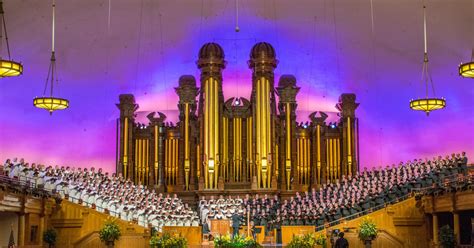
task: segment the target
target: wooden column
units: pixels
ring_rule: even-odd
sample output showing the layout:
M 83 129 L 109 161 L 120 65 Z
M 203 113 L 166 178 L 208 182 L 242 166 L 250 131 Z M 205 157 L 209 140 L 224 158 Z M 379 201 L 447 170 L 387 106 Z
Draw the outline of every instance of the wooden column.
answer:
M 459 217 L 459 213 L 457 212 L 453 212 L 453 218 L 454 230 L 454 234 L 456 238 L 456 243 L 459 244 L 460 244 L 460 228 Z
M 438 243 L 438 218 L 437 214 L 434 213 L 433 216 L 433 223 L 432 221 L 433 229 L 433 241 L 434 245 L 437 245 Z
M 25 243 L 25 230 L 26 226 L 25 223 L 25 215 L 24 213 L 20 213 L 19 215 L 18 232 L 18 244 L 19 246 L 23 246 Z

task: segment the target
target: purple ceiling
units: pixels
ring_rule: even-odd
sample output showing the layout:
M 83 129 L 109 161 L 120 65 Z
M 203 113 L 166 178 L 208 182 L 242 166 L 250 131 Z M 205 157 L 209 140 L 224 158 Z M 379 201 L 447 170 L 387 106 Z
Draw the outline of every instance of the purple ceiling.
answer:
M 309 113 L 316 110 L 336 112 L 335 106 L 340 93 L 353 92 L 361 104 L 356 113 L 360 119 L 361 163 L 369 167 L 440 154 L 464 151 L 474 155 L 474 80 L 459 78 L 456 65 L 469 59 L 474 43 L 474 0 L 445 1 L 439 0 L 428 1 L 428 44 L 431 70 L 437 95 L 447 98 L 447 109 L 434 112 L 428 117 L 423 113 L 411 111 L 408 106 L 410 99 L 423 96 L 423 88 L 420 82 L 423 50 L 421 1 L 403 0 L 373 0 L 373 30 L 370 0 L 353 0 L 261 1 L 239 0 L 239 20 L 240 32 L 235 32 L 235 0 L 172 1 L 144 0 L 79 0 L 57 1 L 57 35 L 56 43 L 58 70 L 60 77 L 59 96 L 70 99 L 70 109 L 52 114 L 33 108 L 32 99 L 42 94 L 49 62 L 51 39 L 51 10 L 49 1 L 21 0 L 6 0 L 4 4 L 11 50 L 14 59 L 21 61 L 26 69 L 21 77 L 0 79 L 0 159 L 11 157 L 24 157 L 30 161 L 78 166 L 100 166 L 112 171 L 115 163 L 115 119 L 120 115 L 115 106 L 121 93 L 134 93 L 140 106 L 140 111 L 161 111 L 167 113 L 170 120 L 176 120 L 177 100 L 174 89 L 181 74 L 190 74 L 200 78 L 195 63 L 200 45 L 213 40 L 224 48 L 228 63 L 224 73 L 224 98 L 237 96 L 250 97 L 251 73 L 246 64 L 252 45 L 261 40 L 273 44 L 280 62 L 275 72 L 277 81 L 281 74 L 295 74 L 301 89 L 298 99 L 299 121 L 305 121 Z M 2 46 L 2 55 L 7 54 Z

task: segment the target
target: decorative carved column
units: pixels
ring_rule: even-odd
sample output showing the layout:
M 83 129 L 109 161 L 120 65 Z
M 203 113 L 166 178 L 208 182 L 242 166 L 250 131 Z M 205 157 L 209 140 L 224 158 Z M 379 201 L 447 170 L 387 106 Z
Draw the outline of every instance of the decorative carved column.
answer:
M 149 121 L 149 125 L 151 129 L 150 147 L 152 163 L 151 163 L 151 174 L 150 185 L 154 185 L 155 189 L 159 191 L 163 191 L 163 162 L 164 158 L 163 151 L 163 146 L 164 132 L 163 130 L 164 122 L 166 119 L 166 115 L 160 112 L 153 112 L 149 114 L 148 113 L 147 117 Z M 156 113 L 159 117 L 154 117 Z
M 248 63 L 253 72 L 252 79 L 252 90 L 251 97 L 253 117 L 255 121 L 254 130 L 255 128 L 255 136 L 256 154 L 255 158 L 257 177 L 257 184 L 259 188 L 270 188 L 272 174 L 274 170 L 273 165 L 273 161 L 275 154 L 275 137 L 274 132 L 275 127 L 274 120 L 276 116 L 275 93 L 274 86 L 274 70 L 277 65 L 276 53 L 273 47 L 269 43 L 261 42 L 253 46 Z
M 356 98 L 356 94 L 342 94 L 339 99 L 339 103 L 335 106 L 340 112 L 341 121 L 343 130 L 342 147 L 342 175 L 354 175 L 358 168 L 358 150 L 357 143 L 358 145 L 357 136 L 357 119 L 355 115 L 355 111 L 359 104 L 355 102 Z
M 301 88 L 296 86 L 296 78 L 292 75 L 281 75 L 278 85 L 276 89 L 279 96 L 279 108 L 284 130 L 281 131 L 285 134 L 282 140 L 285 141 L 281 145 L 284 156 L 284 166 L 285 170 L 280 173 L 286 177 L 283 181 L 286 186 L 286 190 L 291 190 L 290 185 L 295 185 L 298 181 L 297 174 L 294 170 L 296 166 L 294 163 L 295 161 L 296 149 L 295 144 L 296 140 L 295 136 L 296 124 L 296 107 L 297 109 L 296 96 Z M 294 178 L 293 184 L 290 182 L 292 174 Z
M 326 149 L 325 141 L 323 138 L 323 134 L 326 128 L 325 120 L 327 119 L 328 115 L 323 112 L 312 112 L 309 117 L 311 121 L 313 129 L 313 155 L 312 157 L 314 162 L 315 168 L 313 176 L 313 188 L 319 186 L 325 182 L 323 174 L 325 174 L 326 164 L 325 160 L 326 156 Z
M 179 97 L 179 101 L 178 106 L 180 113 L 179 117 L 180 121 L 180 133 L 184 134 L 180 140 L 181 146 L 183 151 L 180 155 L 179 162 L 180 170 L 185 172 L 181 173 L 178 181 L 178 185 L 183 185 L 183 177 L 184 179 L 184 190 L 189 190 L 190 182 L 194 183 L 190 177 L 191 168 L 195 168 L 195 161 L 191 160 L 191 152 L 196 149 L 195 143 L 191 142 L 192 132 L 195 132 L 192 129 L 196 106 L 196 97 L 198 94 L 198 89 L 196 86 L 196 81 L 194 77 L 190 75 L 185 75 L 180 77 L 179 82 L 179 87 L 175 88 L 175 90 Z
M 203 170 L 205 185 L 205 189 L 217 189 L 220 162 L 221 143 L 222 129 L 221 131 L 223 97 L 222 88 L 222 70 L 225 68 L 224 53 L 223 49 L 216 43 L 205 43 L 199 51 L 199 58 L 197 62 L 198 67 L 201 71 L 200 109 L 199 110 L 200 125 L 203 139 L 201 150 L 204 170 Z
M 132 169 L 133 167 L 133 128 L 134 124 L 135 112 L 138 108 L 138 104 L 135 103 L 135 97 L 131 94 L 120 94 L 119 97 L 119 104 L 116 104 L 120 111 L 120 127 L 119 142 L 120 146 L 119 151 L 119 157 L 118 166 L 116 169 L 117 174 L 122 173 L 124 178 L 133 178 L 134 172 Z

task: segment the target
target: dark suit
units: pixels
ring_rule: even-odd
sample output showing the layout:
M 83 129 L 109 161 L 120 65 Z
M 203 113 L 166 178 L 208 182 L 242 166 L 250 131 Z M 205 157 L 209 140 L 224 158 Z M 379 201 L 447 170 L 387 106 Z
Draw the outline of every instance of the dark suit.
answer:
M 232 220 L 233 236 L 234 238 L 237 234 L 238 236 L 240 226 L 241 218 L 241 216 L 236 213 L 234 213 L 231 218 Z

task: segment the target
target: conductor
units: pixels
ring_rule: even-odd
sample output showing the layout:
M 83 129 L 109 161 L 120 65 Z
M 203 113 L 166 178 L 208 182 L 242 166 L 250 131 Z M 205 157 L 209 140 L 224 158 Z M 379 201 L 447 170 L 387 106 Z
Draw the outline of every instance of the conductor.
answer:
M 232 236 L 233 238 L 237 236 L 238 235 L 240 226 L 241 220 L 242 217 L 236 212 L 232 215 L 231 219 L 232 221 L 232 225 L 233 231 Z

